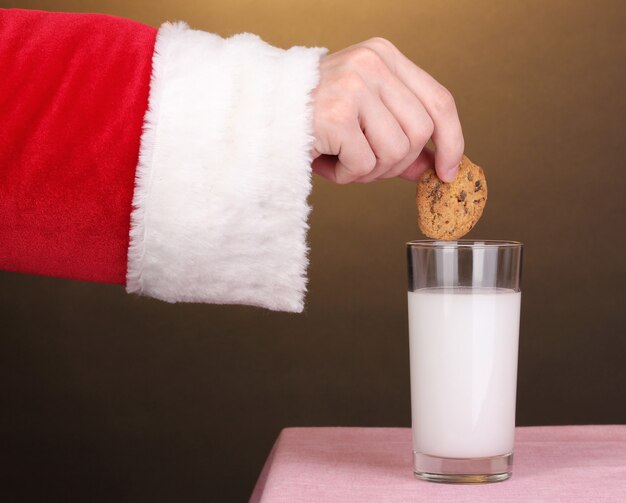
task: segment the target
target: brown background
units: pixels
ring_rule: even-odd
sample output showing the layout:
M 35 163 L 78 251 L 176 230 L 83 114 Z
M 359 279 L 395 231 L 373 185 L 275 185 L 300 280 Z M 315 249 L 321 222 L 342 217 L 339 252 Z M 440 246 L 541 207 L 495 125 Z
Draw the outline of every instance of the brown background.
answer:
M 287 315 L 238 306 L 175 305 L 129 296 L 119 287 L 0 273 L 0 418 L 3 500 L 78 501 L 245 501 L 280 428 L 295 425 L 409 426 L 410 421 L 404 242 L 417 237 L 412 184 L 400 181 L 337 187 L 317 178 L 312 197 L 310 291 L 305 315 Z M 429 0 L 291 1 L 161 0 L 163 1 L 0 1 L 0 6 L 111 13 L 158 26 L 162 21 L 184 19 L 194 27 L 226 35 L 251 30 L 275 45 L 323 45 L 335 50 L 375 35 L 386 37 L 454 92 L 463 122 L 468 155 L 487 169 L 491 199 L 473 237 L 519 239 L 526 243 L 518 402 L 518 425 L 625 422 L 625 226 L 624 61 L 626 10 L 622 1 L 441 1 Z

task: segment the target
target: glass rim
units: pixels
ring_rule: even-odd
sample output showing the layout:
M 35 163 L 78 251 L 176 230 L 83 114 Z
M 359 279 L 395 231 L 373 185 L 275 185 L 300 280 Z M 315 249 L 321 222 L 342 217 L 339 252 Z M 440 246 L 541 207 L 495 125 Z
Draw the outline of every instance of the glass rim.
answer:
M 472 239 L 462 239 L 449 241 L 430 239 L 424 239 L 422 240 L 412 240 L 407 242 L 406 245 L 409 248 L 451 249 L 466 248 L 474 249 L 487 248 L 521 248 L 524 246 L 522 242 L 509 240 Z

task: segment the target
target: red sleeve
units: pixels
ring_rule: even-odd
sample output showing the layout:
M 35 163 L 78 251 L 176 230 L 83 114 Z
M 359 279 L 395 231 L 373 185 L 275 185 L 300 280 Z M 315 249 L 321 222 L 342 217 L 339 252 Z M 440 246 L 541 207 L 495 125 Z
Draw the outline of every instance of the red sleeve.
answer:
M 0 8 L 0 269 L 103 282 L 125 284 L 131 206 L 142 124 L 147 105 L 156 29 L 133 21 L 103 15 L 56 13 Z

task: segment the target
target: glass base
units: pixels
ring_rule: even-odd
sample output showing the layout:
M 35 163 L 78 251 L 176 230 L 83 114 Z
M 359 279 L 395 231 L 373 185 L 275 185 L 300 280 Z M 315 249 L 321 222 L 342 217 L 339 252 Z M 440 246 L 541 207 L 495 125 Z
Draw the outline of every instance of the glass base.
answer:
M 447 458 L 432 456 L 413 451 L 413 464 L 414 474 L 417 479 L 433 482 L 444 483 L 469 484 L 498 482 L 506 480 L 512 476 L 513 453 L 496 456 L 480 458 Z

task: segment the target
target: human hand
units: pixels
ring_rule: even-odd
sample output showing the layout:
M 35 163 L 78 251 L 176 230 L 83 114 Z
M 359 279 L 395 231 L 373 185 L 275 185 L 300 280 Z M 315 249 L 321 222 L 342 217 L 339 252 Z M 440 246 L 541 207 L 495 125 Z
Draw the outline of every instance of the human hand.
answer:
M 313 171 L 335 183 L 364 182 L 397 177 L 415 181 L 433 162 L 439 178 L 448 182 L 454 179 L 464 151 L 464 141 L 455 102 L 450 92 L 406 57 L 390 42 L 381 38 L 373 38 L 324 57 L 321 61 L 319 84 L 313 92 L 313 120 L 315 141 L 313 147 Z M 425 147 L 431 137 L 436 148 L 434 153 Z

